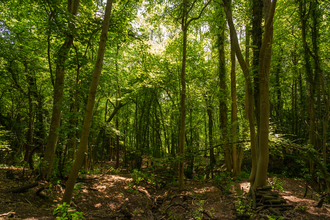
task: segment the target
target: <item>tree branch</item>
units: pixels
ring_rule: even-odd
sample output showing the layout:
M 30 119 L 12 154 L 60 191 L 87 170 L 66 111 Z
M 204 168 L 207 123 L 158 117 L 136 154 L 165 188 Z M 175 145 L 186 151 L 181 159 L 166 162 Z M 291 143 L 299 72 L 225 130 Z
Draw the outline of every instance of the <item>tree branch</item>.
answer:
M 208 6 L 211 1 L 212 0 L 209 0 L 204 6 L 201 11 L 198 17 L 191 18 L 190 21 L 189 19 L 186 25 L 187 28 L 191 22 L 195 20 L 198 20 L 201 16 L 206 7 Z M 190 9 L 188 12 L 189 14 Z
M 197 0 L 195 0 L 192 4 L 187 13 L 187 15 L 188 15 L 194 6 Z

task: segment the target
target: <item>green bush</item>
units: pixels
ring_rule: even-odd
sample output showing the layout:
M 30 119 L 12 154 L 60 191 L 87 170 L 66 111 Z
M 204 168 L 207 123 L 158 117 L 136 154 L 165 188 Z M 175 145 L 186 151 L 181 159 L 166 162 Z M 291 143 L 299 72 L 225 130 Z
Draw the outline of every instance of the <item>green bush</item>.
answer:
M 54 219 L 57 220 L 78 220 L 85 219 L 83 216 L 83 212 L 80 212 L 73 210 L 70 209 L 70 205 L 64 202 L 63 204 L 59 204 L 55 209 L 53 213 L 53 215 L 54 215 L 58 216 Z

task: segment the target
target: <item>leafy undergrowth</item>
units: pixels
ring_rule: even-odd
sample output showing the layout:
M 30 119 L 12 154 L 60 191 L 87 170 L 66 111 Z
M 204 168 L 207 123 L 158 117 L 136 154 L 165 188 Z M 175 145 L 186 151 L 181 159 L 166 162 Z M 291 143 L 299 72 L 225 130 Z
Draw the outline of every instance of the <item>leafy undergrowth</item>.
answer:
M 176 183 L 168 180 L 157 181 L 157 177 L 147 178 L 137 171 L 133 173 L 104 174 L 88 175 L 76 185 L 72 208 L 78 212 L 82 212 L 85 219 L 201 219 L 234 219 L 234 215 L 237 211 L 240 195 L 243 188 L 243 195 L 247 193 L 249 184 L 243 180 L 235 182 L 224 182 L 208 180 L 187 180 L 185 191 L 179 191 Z M 55 219 L 53 212 L 59 204 L 64 191 L 64 182 L 53 185 L 46 182 L 39 182 L 39 185 L 23 193 L 5 193 L 9 189 L 24 185 L 18 179 L 23 170 L 12 168 L 15 179 L 6 179 L 6 173 L 8 169 L 0 168 L 0 215 L 12 212 L 13 219 Z M 277 178 L 276 182 L 283 181 L 277 187 L 282 186 L 284 191 L 279 194 L 287 200 L 287 204 L 293 204 L 295 208 L 287 211 L 286 215 L 290 219 L 330 219 L 330 210 L 327 204 L 320 208 L 314 207 L 319 199 L 316 195 L 309 194 L 307 198 L 304 198 L 305 184 L 301 180 L 285 178 Z M 45 198 L 36 195 L 36 191 L 42 187 L 46 187 L 42 192 Z M 254 219 L 260 219 L 262 216 L 255 215 Z

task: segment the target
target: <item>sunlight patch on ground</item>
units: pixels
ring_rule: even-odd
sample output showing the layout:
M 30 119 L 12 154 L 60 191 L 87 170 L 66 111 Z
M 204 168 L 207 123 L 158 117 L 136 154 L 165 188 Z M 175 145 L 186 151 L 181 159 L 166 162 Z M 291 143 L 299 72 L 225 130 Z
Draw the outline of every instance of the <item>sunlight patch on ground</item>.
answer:
M 238 185 L 240 185 L 240 189 L 242 189 L 243 187 L 243 191 L 246 193 L 248 193 L 250 189 L 250 183 L 248 182 L 243 182 Z
M 95 208 L 99 208 L 103 205 L 100 203 L 98 203 L 94 205 Z
M 313 207 L 308 207 L 307 212 L 314 215 L 325 215 L 329 217 L 330 216 L 329 212 L 330 214 L 330 209 L 326 207 L 319 208 L 312 206 Z
M 314 200 L 303 198 L 301 198 L 291 195 L 295 193 L 288 191 L 285 193 L 288 195 L 282 195 L 282 197 L 286 200 L 297 203 L 302 203 L 300 202 L 307 203 L 311 203 L 315 202 Z
M 130 178 L 118 176 L 112 176 L 113 180 L 118 181 L 132 181 L 133 179 L 134 178 Z
M 208 192 L 210 192 L 218 190 L 218 188 L 213 186 L 209 187 L 204 187 L 200 189 L 195 188 L 193 191 L 196 193 L 201 193 L 202 194 Z
M 99 185 L 95 187 L 97 188 L 96 189 L 99 191 L 105 191 L 106 190 L 106 186 L 100 185 L 102 186 Z

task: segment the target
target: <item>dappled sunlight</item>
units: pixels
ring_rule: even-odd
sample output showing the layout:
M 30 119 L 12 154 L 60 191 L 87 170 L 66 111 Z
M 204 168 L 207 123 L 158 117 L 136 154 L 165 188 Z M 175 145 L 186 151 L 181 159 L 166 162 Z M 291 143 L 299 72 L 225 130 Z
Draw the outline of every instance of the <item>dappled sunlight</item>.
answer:
M 93 206 L 96 208 L 101 208 L 102 204 L 100 203 L 98 203 Z
M 296 193 L 289 191 L 284 192 L 286 193 L 281 193 L 281 195 L 285 200 L 290 201 L 296 203 L 304 202 L 305 203 L 311 203 L 309 204 L 315 203 L 315 201 L 311 199 L 303 198 L 298 197 L 294 195 Z
M 218 188 L 214 186 L 208 186 L 210 187 L 196 188 L 196 187 L 192 190 L 196 193 L 198 193 L 203 194 L 209 192 L 213 192 L 218 190 Z
M 112 178 L 114 181 L 132 181 L 133 179 L 134 178 L 130 178 L 119 176 L 117 176 L 113 175 Z
M 250 182 L 246 181 L 248 182 L 243 182 L 239 183 L 240 189 L 242 190 L 243 188 L 244 193 L 248 193 L 250 189 Z

